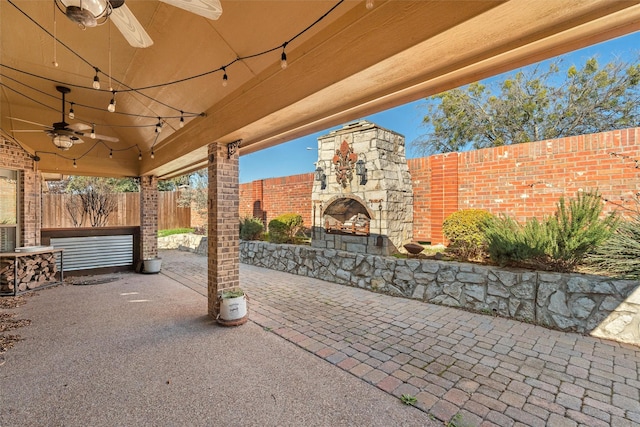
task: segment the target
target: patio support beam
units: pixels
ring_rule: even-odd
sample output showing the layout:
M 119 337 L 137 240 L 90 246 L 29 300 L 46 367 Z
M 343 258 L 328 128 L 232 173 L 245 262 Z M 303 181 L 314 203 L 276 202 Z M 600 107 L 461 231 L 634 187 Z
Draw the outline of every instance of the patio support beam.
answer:
M 232 153 L 225 144 L 211 143 L 208 147 L 208 314 L 216 319 L 219 312 L 218 294 L 221 290 L 239 286 L 239 185 L 238 152 Z
M 158 221 L 158 180 L 157 176 L 147 175 L 140 177 L 140 241 L 141 246 L 140 255 L 142 260 L 157 258 L 157 243 Z

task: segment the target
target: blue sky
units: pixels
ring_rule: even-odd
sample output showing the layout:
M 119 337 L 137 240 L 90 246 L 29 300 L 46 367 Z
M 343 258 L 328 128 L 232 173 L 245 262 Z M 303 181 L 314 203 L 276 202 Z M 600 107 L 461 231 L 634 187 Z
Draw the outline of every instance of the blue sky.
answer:
M 240 157 L 239 164 L 240 184 L 261 179 L 299 174 L 311 172 L 315 169 L 314 163 L 317 159 L 317 137 L 343 126 L 338 126 L 267 149 Z M 426 128 L 422 127 L 422 119 L 426 113 L 426 100 L 419 100 L 372 115 L 363 118 L 378 125 L 404 135 L 407 147 L 407 158 L 420 157 L 412 148 L 411 142 L 426 132 Z M 573 64 L 580 68 L 589 57 L 596 56 L 600 64 L 605 64 L 616 58 L 631 62 L 640 49 L 640 31 L 629 35 L 563 55 L 563 65 L 568 67 Z M 511 76 L 516 70 L 504 74 Z M 501 79 L 500 75 L 492 79 Z

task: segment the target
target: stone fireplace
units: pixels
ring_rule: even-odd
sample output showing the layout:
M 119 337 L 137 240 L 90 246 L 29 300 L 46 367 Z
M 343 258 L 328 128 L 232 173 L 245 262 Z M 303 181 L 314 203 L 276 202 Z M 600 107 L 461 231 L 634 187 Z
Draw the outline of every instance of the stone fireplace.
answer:
M 366 121 L 347 124 L 340 129 L 318 138 L 318 154 L 312 196 L 313 205 L 312 218 L 312 247 L 330 248 L 352 252 L 385 255 L 392 254 L 413 238 L 413 191 L 405 154 L 405 141 L 403 136 Z

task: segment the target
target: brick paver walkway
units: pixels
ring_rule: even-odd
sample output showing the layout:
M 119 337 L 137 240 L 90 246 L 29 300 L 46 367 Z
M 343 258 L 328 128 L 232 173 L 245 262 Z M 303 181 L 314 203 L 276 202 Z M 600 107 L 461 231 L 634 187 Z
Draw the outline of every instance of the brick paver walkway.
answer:
M 640 348 L 571 333 L 564 333 L 512 320 L 485 315 L 378 294 L 364 290 L 241 264 L 240 283 L 250 296 L 250 317 L 252 321 L 362 379 L 395 396 L 410 395 L 417 397 L 416 406 L 444 422 L 457 426 L 640 426 Z M 164 251 L 162 272 L 206 296 L 206 257 L 175 251 Z

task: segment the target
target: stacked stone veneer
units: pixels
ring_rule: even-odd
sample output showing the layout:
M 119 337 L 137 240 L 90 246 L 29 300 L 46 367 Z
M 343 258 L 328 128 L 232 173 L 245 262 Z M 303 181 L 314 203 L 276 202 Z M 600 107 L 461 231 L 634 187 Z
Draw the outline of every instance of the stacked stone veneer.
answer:
M 243 241 L 240 245 L 240 260 L 244 263 L 366 289 L 387 294 L 495 314 L 558 329 L 569 330 L 640 345 L 640 282 L 589 275 L 542 272 L 432 260 L 404 259 L 292 245 L 279 245 L 254 241 Z
M 331 248 L 368 253 L 388 255 L 396 251 L 413 238 L 413 197 L 412 184 L 405 153 L 405 140 L 403 136 L 366 121 L 347 124 L 342 129 L 336 130 L 318 138 L 318 165 L 323 168 L 326 178 L 326 188 L 322 189 L 320 181 L 314 181 L 311 197 L 313 210 L 319 207 L 312 215 L 313 227 L 312 246 L 322 248 Z M 329 234 L 324 232 L 324 222 L 334 203 L 338 202 L 342 199 L 351 199 L 364 206 L 370 219 L 370 237 Z M 358 159 L 364 162 L 366 170 L 366 182 L 362 183 L 353 169 L 352 179 L 344 185 L 337 181 L 336 166 L 333 162 L 336 151 L 341 149 L 342 143 L 346 142 Z M 385 243 L 380 247 L 375 245 L 377 235 L 382 235 Z

